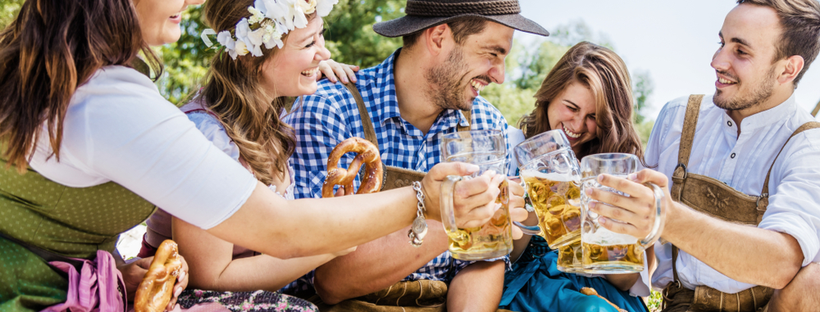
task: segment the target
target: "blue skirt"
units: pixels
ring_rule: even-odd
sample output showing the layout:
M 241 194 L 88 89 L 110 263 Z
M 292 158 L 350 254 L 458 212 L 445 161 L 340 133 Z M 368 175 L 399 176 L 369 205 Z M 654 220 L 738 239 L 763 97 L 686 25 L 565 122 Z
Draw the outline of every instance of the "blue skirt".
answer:
M 579 292 L 580 288 L 587 287 L 595 289 L 599 294 L 621 308 L 633 312 L 649 312 L 641 297 L 631 296 L 628 291 L 621 291 L 601 277 L 589 277 L 558 271 L 557 266 L 558 252 L 553 250 L 549 250 L 543 238 L 534 235 L 530 244 L 525 252 L 505 276 L 505 283 L 500 308 L 516 311 L 537 311 L 578 312 L 597 311 L 618 312 L 613 306 L 596 296 L 588 296 Z

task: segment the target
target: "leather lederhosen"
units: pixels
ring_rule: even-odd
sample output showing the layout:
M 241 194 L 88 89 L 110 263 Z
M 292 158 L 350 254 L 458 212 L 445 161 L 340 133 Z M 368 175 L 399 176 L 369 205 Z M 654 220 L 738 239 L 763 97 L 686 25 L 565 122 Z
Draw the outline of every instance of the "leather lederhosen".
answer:
M 388 190 L 411 185 L 415 181 L 421 181 L 424 177 L 426 173 L 413 170 L 385 165 L 385 177 L 383 180 L 382 190 Z M 362 97 L 355 84 L 350 83 L 345 85 L 353 95 L 358 107 L 365 135 L 365 139 L 373 143 L 378 148 L 379 146 L 373 125 Z M 461 111 L 469 122 L 472 114 L 470 110 Z M 456 131 L 469 131 L 471 127 L 458 125 Z
M 755 226 L 760 223 L 768 205 L 769 192 L 768 187 L 769 179 L 774 163 L 790 139 L 799 133 L 809 129 L 820 128 L 820 122 L 809 122 L 798 128 L 784 144 L 769 169 L 760 196 L 751 196 L 738 191 L 714 178 L 687 172 L 687 166 L 691 151 L 703 95 L 691 95 L 687 107 L 681 136 L 677 165 L 672 176 L 673 184 L 671 190 L 672 199 L 708 215 L 727 221 Z M 698 286 L 693 290 L 682 287 L 676 269 L 678 253 L 678 248 L 673 245 L 673 265 L 674 281 L 664 288 L 663 312 L 708 311 L 761 311 L 765 308 L 774 290 L 763 286 L 757 286 L 732 295 L 707 286 Z

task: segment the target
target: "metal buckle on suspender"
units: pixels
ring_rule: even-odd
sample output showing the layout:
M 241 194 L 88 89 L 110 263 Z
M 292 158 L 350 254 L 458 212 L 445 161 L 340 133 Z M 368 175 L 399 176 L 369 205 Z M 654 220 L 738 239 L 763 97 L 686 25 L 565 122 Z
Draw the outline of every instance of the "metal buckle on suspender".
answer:
M 760 209 L 760 200 L 763 198 L 768 198 L 769 196 L 769 194 L 767 193 L 763 193 L 757 198 L 756 203 L 756 207 L 755 207 L 757 211 L 764 211 Z
M 679 163 L 675 168 L 673 171 L 673 175 L 675 170 L 676 171 L 677 169 L 682 167 L 684 172 L 683 175 L 684 180 L 686 178 L 688 174 L 688 170 L 686 166 L 682 163 Z

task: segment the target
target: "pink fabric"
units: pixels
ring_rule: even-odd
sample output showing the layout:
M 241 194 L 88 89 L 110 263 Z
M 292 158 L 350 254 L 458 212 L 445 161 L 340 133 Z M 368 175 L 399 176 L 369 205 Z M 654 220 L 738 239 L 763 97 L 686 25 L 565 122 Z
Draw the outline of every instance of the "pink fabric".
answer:
M 52 266 L 68 274 L 69 280 L 67 298 L 66 302 L 49 307 L 43 310 L 51 312 L 64 311 L 78 312 L 95 311 L 112 311 L 116 312 L 125 311 L 125 293 L 121 293 L 119 289 L 125 289 L 121 273 L 117 268 L 116 263 L 112 255 L 108 251 L 97 250 L 97 258 L 93 261 L 81 259 L 75 259 L 84 263 L 79 273 L 75 267 L 65 262 L 59 261 L 48 262 Z

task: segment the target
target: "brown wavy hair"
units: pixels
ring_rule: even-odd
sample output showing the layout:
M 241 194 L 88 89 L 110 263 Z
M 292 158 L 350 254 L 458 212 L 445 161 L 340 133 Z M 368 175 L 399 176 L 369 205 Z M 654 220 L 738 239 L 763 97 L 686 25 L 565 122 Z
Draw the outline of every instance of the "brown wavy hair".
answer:
M 205 79 L 205 84 L 198 99 L 210 110 L 217 115 L 227 134 L 237 146 L 241 157 L 254 173 L 257 179 L 267 185 L 273 184 L 274 177 L 282 179 L 287 172 L 287 160 L 294 153 L 295 139 L 292 128 L 283 122 L 280 115 L 285 106 L 285 97 L 272 99 L 266 94 L 261 86 L 261 73 L 264 63 L 272 57 L 279 49 L 275 47 L 269 50 L 263 48 L 263 57 L 255 57 L 250 54 L 232 59 L 223 48 L 213 59 Z M 208 24 L 218 33 L 225 30 L 232 31 L 241 19 L 249 17 L 248 7 L 255 3 L 251 0 L 238 0 L 234 1 L 206 1 L 204 11 Z M 315 18 L 316 12 L 307 16 L 309 20 Z M 281 41 L 286 40 L 286 34 Z
M 573 82 L 579 82 L 592 90 L 596 103 L 596 123 L 598 127 L 597 137 L 583 144 L 577 156 L 581 158 L 587 155 L 598 153 L 628 153 L 636 155 L 643 160 L 643 152 L 640 140 L 633 123 L 633 98 L 630 77 L 626 66 L 621 58 L 610 49 L 587 42 L 581 42 L 569 49 L 548 74 L 536 94 L 535 108 L 531 114 L 521 119 L 519 126 L 528 138 L 551 129 L 548 116 L 548 107 L 552 100 Z
M 0 34 L 0 95 L 0 143 L 6 144 L 1 156 L 8 161 L 7 167 L 14 165 L 20 173 L 25 172 L 34 147 L 45 124 L 53 152 L 58 160 L 63 134 L 63 122 L 71 98 L 76 89 L 83 84 L 98 70 L 105 66 L 114 65 L 129 66 L 136 61 L 139 52 L 143 52 L 152 69 L 158 77 L 162 70 L 160 62 L 143 40 L 135 7 L 130 0 L 25 0 L 17 17 Z

